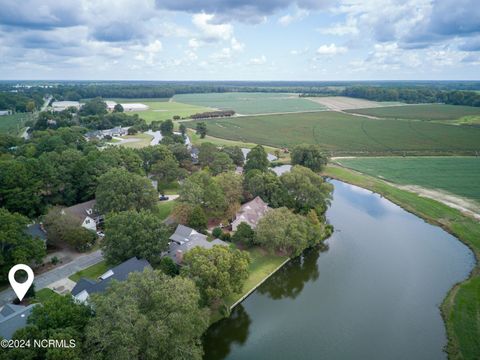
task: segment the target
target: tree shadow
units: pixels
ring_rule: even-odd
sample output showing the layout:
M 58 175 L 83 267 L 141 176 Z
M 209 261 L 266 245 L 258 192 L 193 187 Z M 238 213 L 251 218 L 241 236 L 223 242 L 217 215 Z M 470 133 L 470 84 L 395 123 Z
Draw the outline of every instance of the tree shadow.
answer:
M 300 256 L 292 260 L 278 271 L 257 289 L 258 292 L 275 300 L 281 299 L 287 297 L 293 299 L 299 295 L 307 282 L 315 280 L 319 277 L 319 273 L 317 261 L 320 254 L 320 250 L 316 248 L 308 249 Z
M 245 310 L 243 306 L 240 304 L 235 307 L 230 316 L 212 325 L 203 336 L 203 342 L 205 354 L 204 357 L 205 360 L 220 360 L 226 358 L 230 352 L 233 344 L 244 344 L 248 337 L 251 320 L 248 314 Z

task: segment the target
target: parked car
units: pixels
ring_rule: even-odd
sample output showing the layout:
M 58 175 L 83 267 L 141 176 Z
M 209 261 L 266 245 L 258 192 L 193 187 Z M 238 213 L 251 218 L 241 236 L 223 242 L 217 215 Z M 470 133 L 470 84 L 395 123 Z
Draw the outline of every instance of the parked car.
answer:
M 164 201 L 169 200 L 169 197 L 164 195 L 160 195 L 159 198 L 160 201 Z
M 105 235 L 103 231 L 97 231 L 97 236 L 101 238 L 103 238 Z

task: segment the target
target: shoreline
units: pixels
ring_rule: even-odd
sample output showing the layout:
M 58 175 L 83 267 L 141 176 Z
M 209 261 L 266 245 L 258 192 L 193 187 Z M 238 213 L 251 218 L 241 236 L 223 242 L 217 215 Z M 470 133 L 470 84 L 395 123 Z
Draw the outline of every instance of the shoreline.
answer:
M 359 172 L 336 165 L 329 165 L 323 170 L 322 175 L 364 188 L 381 195 L 407 211 L 421 218 L 429 223 L 440 227 L 455 237 L 464 244 L 474 253 L 475 265 L 467 278 L 453 286 L 447 293 L 439 307 L 446 331 L 447 343 L 444 349 L 450 359 L 475 359 L 480 355 L 480 330 L 475 323 L 475 318 L 471 319 L 470 316 L 478 314 L 480 310 L 480 300 L 475 298 L 475 294 L 480 294 L 480 223 L 456 210 L 442 203 L 432 199 L 422 197 L 412 192 L 395 187 L 384 181 Z M 472 350 L 467 345 L 474 346 Z M 469 323 L 470 319 L 473 324 Z

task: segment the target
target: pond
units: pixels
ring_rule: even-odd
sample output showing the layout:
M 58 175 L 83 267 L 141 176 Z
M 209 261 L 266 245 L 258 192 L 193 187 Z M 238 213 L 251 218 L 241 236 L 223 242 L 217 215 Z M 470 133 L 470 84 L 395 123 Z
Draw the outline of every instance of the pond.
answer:
M 233 311 L 230 317 L 214 324 L 205 335 L 204 343 L 205 359 L 445 359 L 446 334 L 439 307 L 450 288 L 456 283 L 466 278 L 474 265 L 473 253 L 453 236 L 413 215 L 378 195 L 363 189 L 337 181 L 332 181 L 335 187 L 332 204 L 326 218 L 335 226 L 335 232 L 328 241 L 329 250 L 321 253 L 316 250 L 309 250 L 282 268 Z

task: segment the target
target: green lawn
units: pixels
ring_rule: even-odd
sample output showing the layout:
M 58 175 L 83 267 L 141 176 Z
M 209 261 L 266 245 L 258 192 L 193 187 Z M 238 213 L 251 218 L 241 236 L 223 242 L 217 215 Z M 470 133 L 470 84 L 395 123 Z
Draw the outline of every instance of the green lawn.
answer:
M 464 215 L 460 212 L 434 200 L 421 197 L 415 194 L 392 186 L 379 179 L 343 168 L 333 166 L 329 166 L 324 170 L 324 175 L 357 185 L 380 194 L 409 211 L 436 225 L 440 226 L 454 235 L 470 247 L 477 257 L 477 264 L 471 274 L 470 278 L 454 287 L 449 293 L 442 304 L 441 309 L 447 327 L 448 341 L 447 351 L 450 359 L 470 359 L 474 360 L 480 358 L 480 317 L 480 267 L 478 263 L 480 256 L 480 222 Z
M 135 141 L 122 143 L 116 142 L 111 143 L 113 144 L 117 144 L 117 145 L 129 148 L 141 148 L 149 146 L 153 137 L 153 136 L 148 134 L 142 133 L 137 133 L 139 134 L 131 135 L 127 135 L 122 137 L 122 139 L 128 139 L 135 140 Z
M 187 118 L 193 114 L 209 111 L 213 110 L 203 106 L 192 105 L 175 101 L 169 101 L 169 99 L 114 99 L 114 101 L 125 103 L 141 103 L 149 106 L 149 109 L 145 111 L 133 112 L 128 112 L 128 114 L 138 114 L 141 118 L 145 119 L 147 123 L 157 120 L 161 120 L 172 119 L 175 114 L 183 118 Z
M 162 220 L 166 219 L 171 213 L 176 203 L 175 199 L 174 201 L 165 201 L 159 202 L 156 208 L 156 213 L 158 217 Z
M 107 265 L 105 260 L 98 263 L 78 272 L 70 276 L 69 279 L 75 282 L 78 282 L 82 277 L 87 278 L 92 280 L 96 280 L 96 279 L 107 271 L 107 270 L 111 267 Z
M 26 121 L 32 118 L 32 114 L 28 113 L 16 113 L 16 114 L 0 116 L 0 133 L 6 133 L 10 134 L 15 135 L 19 134 L 24 127 Z
M 44 288 L 35 292 L 35 302 L 43 303 L 49 299 L 56 296 L 62 296 L 56 293 L 52 290 L 48 288 Z
M 248 250 L 252 260 L 249 267 L 249 276 L 245 283 L 241 294 L 233 294 L 225 299 L 226 305 L 231 306 L 243 296 L 249 292 L 268 276 L 284 262 L 289 258 L 286 256 L 279 256 L 266 253 L 259 248 L 253 248 Z
M 467 116 L 476 115 L 480 115 L 480 107 L 461 106 L 457 105 L 433 104 L 420 104 L 416 105 L 410 105 L 387 107 L 349 110 L 346 112 L 368 115 L 383 118 L 406 119 L 429 120 L 452 120 Z
M 297 94 L 279 93 L 253 93 L 232 92 L 228 93 L 185 94 L 175 95 L 173 100 L 198 106 L 205 106 L 225 110 L 233 110 L 240 114 L 254 114 L 277 113 L 283 113 L 303 111 L 317 111 L 326 110 L 325 106 L 314 102 L 307 99 L 301 98 Z
M 418 185 L 426 188 L 439 189 L 467 198 L 475 200 L 480 203 L 480 157 L 377 157 L 373 158 L 362 158 L 340 159 L 336 160 L 342 165 L 372 176 L 380 177 L 393 182 L 403 185 Z
M 212 136 L 225 139 L 261 144 L 276 147 L 289 147 L 301 143 L 319 144 L 324 150 L 337 154 L 369 152 L 368 153 L 386 154 L 409 152 L 413 153 L 436 154 L 440 152 L 471 153 L 475 151 L 480 151 L 480 127 L 473 127 L 453 126 L 423 121 L 393 120 L 381 120 L 364 118 L 334 111 L 324 111 L 322 112 L 240 117 L 226 119 L 213 119 L 207 121 L 208 133 Z M 195 128 L 196 120 L 184 123 L 189 127 Z

